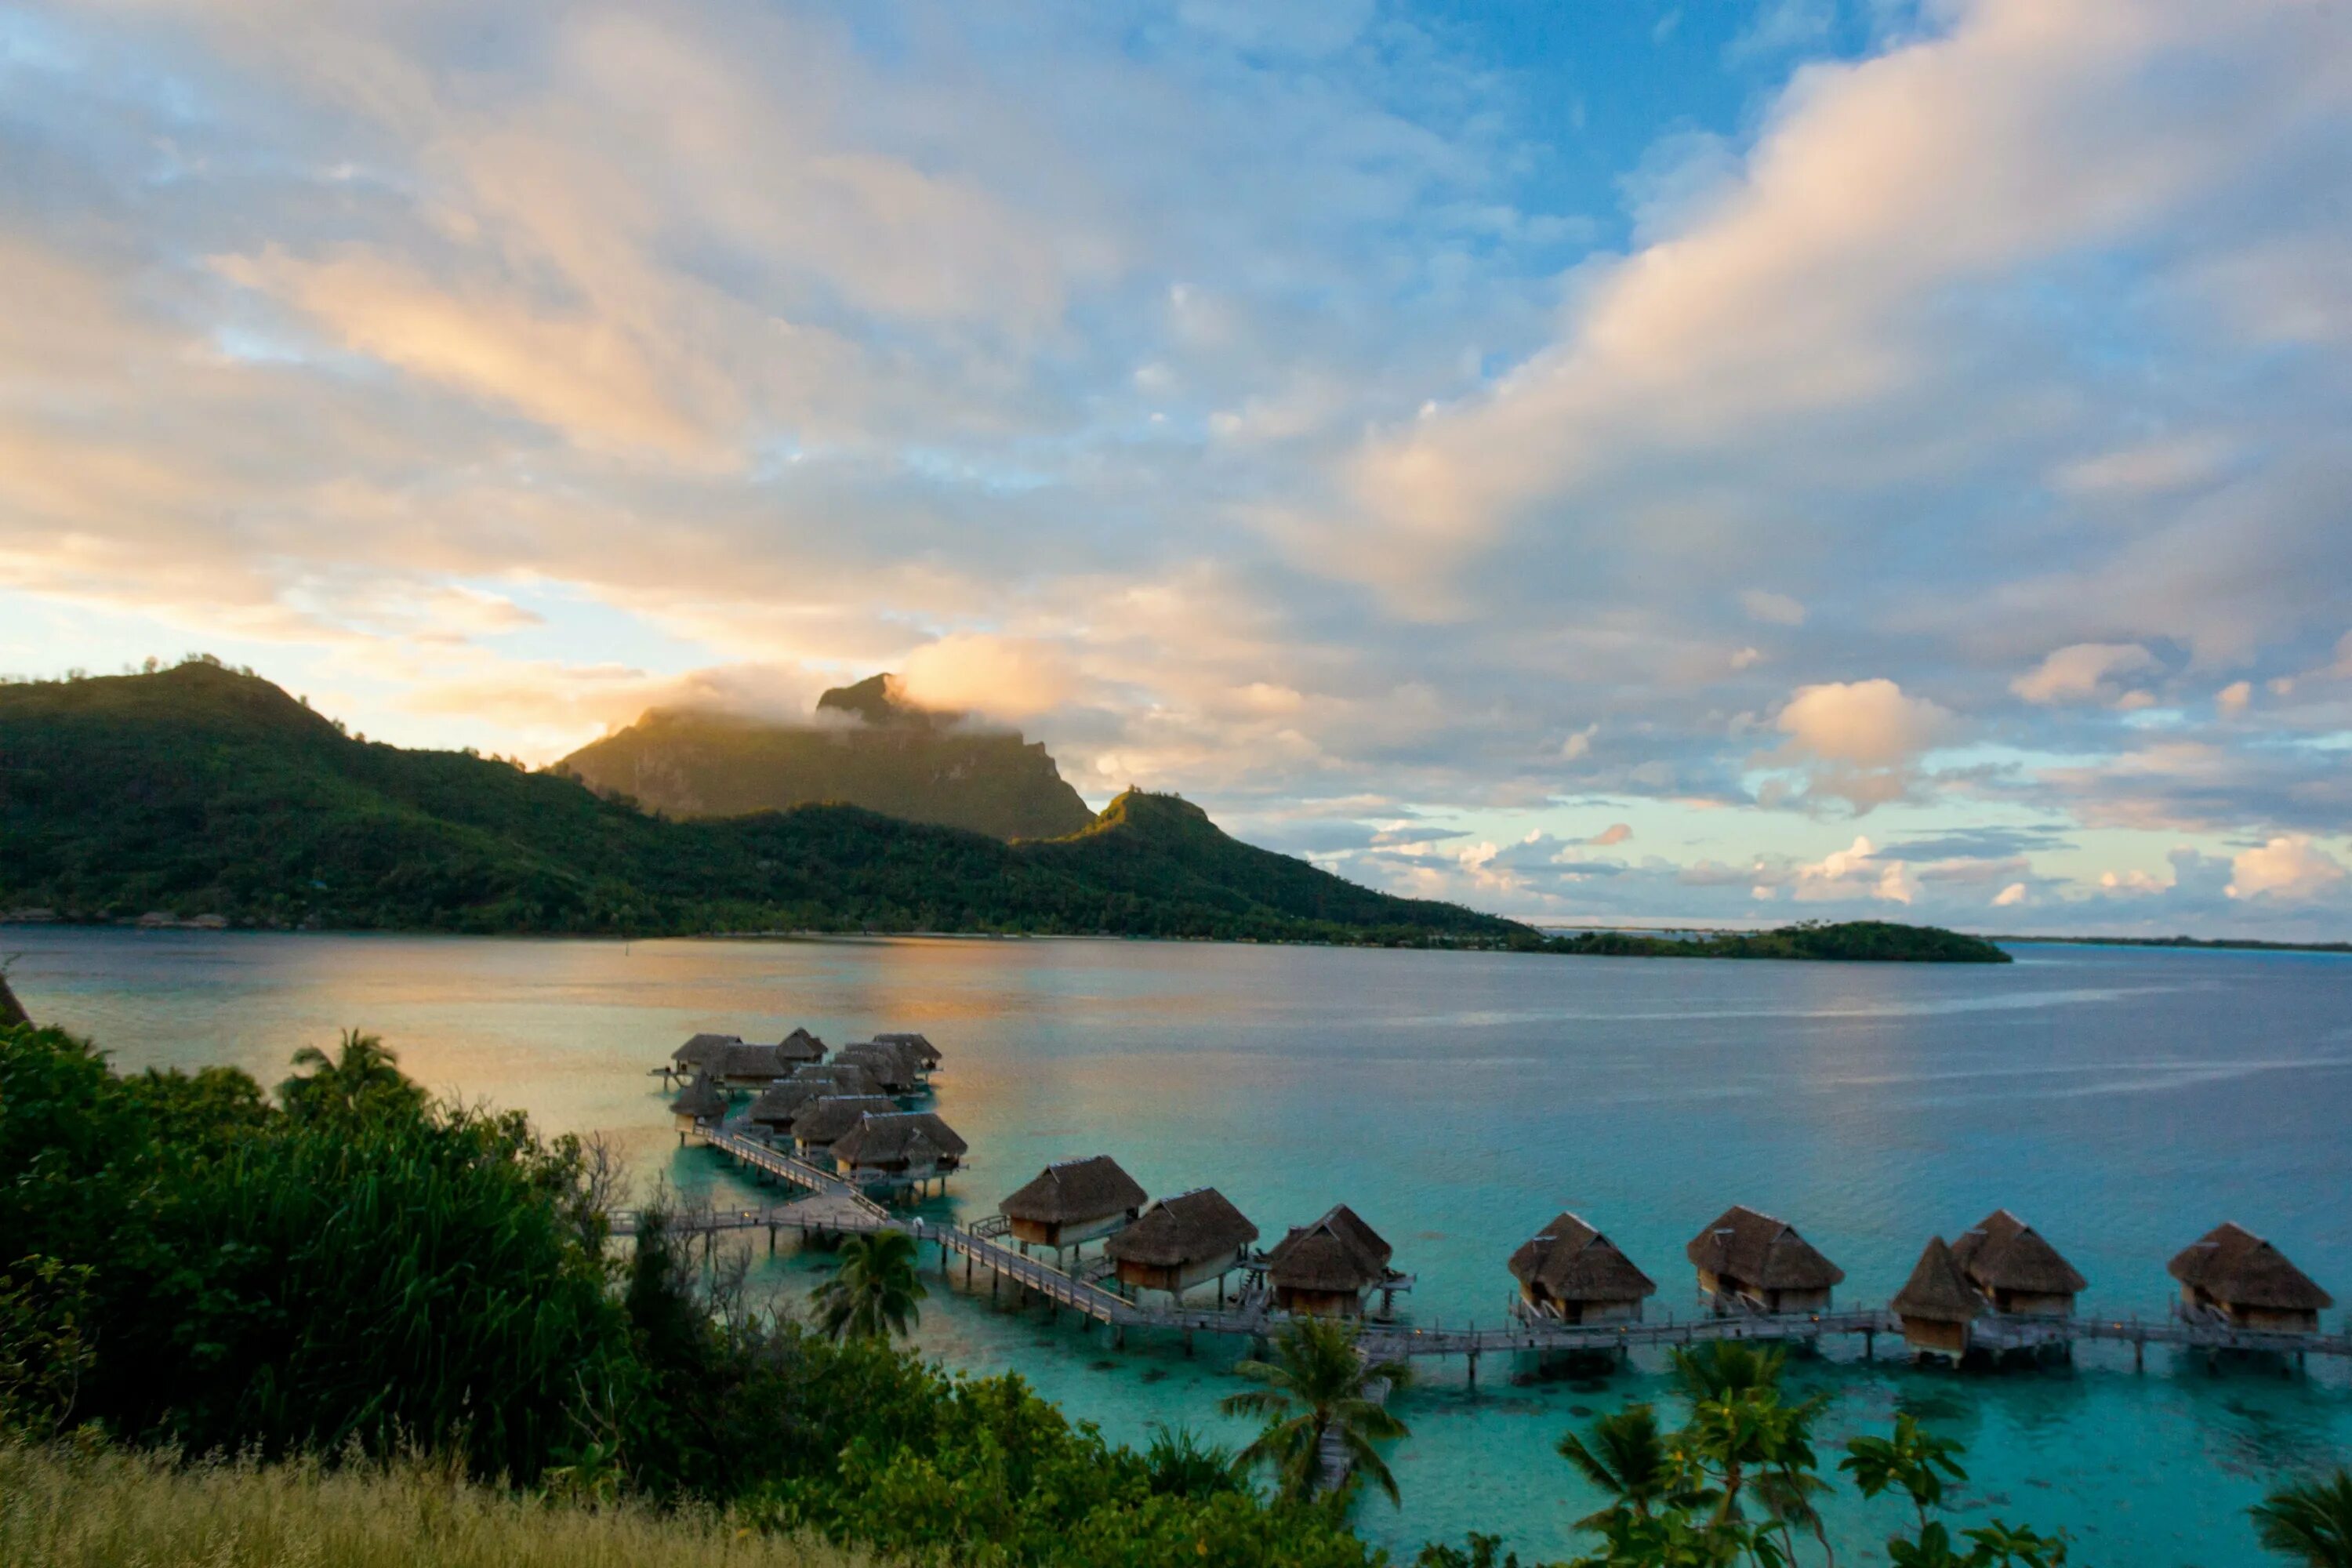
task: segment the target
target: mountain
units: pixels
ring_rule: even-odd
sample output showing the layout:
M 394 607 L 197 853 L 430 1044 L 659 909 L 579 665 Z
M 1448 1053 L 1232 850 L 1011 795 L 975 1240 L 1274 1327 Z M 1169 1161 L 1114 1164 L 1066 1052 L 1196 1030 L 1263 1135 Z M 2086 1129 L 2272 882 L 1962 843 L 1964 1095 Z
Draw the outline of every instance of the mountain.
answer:
M 892 677 L 883 675 L 823 694 L 815 724 L 789 725 L 702 711 L 653 710 L 628 727 L 576 752 L 558 764 L 602 794 L 630 796 L 645 807 L 678 818 L 728 817 L 822 802 L 847 804 L 898 818 L 1017 839 L 1063 837 L 1087 828 L 1095 816 L 1040 743 L 1026 743 L 1018 733 L 972 729 L 961 714 L 927 711 L 904 703 Z
M 652 816 L 559 772 L 531 773 L 496 760 L 360 742 L 266 680 L 197 660 L 155 674 L 0 687 L 0 912 L 42 910 L 78 920 L 218 916 L 238 924 L 359 929 L 657 933 L 756 930 L 945 930 L 1398 942 L 1518 942 L 1534 939 L 1527 928 L 1456 906 L 1384 896 L 1227 837 L 1185 802 L 1130 792 L 1067 838 L 1017 843 L 834 804 L 685 822 Z

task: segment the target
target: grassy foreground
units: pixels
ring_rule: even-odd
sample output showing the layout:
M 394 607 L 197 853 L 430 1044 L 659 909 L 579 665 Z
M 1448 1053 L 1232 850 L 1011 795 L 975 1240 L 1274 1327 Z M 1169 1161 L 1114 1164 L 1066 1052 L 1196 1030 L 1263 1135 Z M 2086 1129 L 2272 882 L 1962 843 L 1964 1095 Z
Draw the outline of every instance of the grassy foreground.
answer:
M 746 1531 L 723 1515 L 688 1510 L 662 1514 L 628 1503 L 597 1509 L 530 1501 L 419 1464 L 326 1468 L 310 1460 L 274 1465 L 214 1460 L 183 1466 L 157 1455 L 111 1450 L 91 1451 L 0 1444 L 0 1562 L 16 1568 L 284 1568 L 302 1563 L 347 1568 L 857 1568 L 872 1560 L 827 1546 Z

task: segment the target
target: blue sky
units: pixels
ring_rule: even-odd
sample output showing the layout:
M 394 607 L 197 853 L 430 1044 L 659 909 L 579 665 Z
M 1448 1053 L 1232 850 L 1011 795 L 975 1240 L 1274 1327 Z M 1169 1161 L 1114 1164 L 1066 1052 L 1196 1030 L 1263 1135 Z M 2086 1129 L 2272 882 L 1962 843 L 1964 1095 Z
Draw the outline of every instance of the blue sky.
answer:
M 1129 783 L 1185 792 L 1244 835 L 1377 884 L 1553 920 L 1745 921 L 1870 913 L 1991 929 L 2340 936 L 2352 931 L 2351 747 L 2352 16 L 2314 0 L 1752 0 L 1748 3 L 953 5 L 111 0 L 0 13 L 0 668 L 41 676 L 205 649 L 259 669 L 373 736 L 547 759 L 662 703 L 804 714 L 823 686 L 878 670 L 1044 739 L 1095 803 Z

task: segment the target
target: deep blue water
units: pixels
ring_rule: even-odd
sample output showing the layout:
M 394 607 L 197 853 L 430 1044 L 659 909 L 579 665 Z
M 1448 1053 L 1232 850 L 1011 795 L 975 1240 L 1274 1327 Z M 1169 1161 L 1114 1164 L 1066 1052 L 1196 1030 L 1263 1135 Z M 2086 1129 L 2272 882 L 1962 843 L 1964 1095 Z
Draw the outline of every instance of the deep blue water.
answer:
M 94 1036 L 127 1067 L 231 1061 L 274 1081 L 292 1050 L 355 1024 L 383 1033 L 426 1084 L 531 1111 L 546 1129 L 607 1131 L 631 1154 L 639 1179 L 700 1192 L 730 1182 L 708 1151 L 677 1152 L 649 1066 L 698 1027 L 767 1037 L 803 1022 L 835 1044 L 888 1027 L 924 1029 L 949 1055 L 936 1106 L 973 1144 L 972 1166 L 938 1212 L 982 1213 L 1051 1158 L 1111 1152 L 1156 1194 L 1213 1182 L 1274 1237 L 1343 1199 L 1384 1233 L 1421 1283 L 1407 1313 L 1423 1321 L 1501 1318 L 1511 1248 L 1564 1206 L 1600 1225 L 1661 1283 L 1653 1314 L 1696 1310 L 1682 1243 L 1732 1201 L 1779 1213 L 1848 1270 L 1841 1300 L 1884 1301 L 1931 1233 L 1952 1235 L 2003 1204 L 2034 1222 L 2092 1280 L 2085 1310 L 2162 1314 L 2169 1254 L 2224 1217 L 2273 1238 L 2324 1285 L 2352 1291 L 2352 962 L 2339 956 L 2030 946 L 2000 968 L 1706 963 L 1096 942 L 600 942 L 14 930 L 0 934 L 16 986 L 37 1016 Z M 1971 1445 L 1964 1509 L 2074 1530 L 2088 1563 L 2210 1565 L 2259 1561 L 2242 1510 L 2278 1478 L 2352 1454 L 2352 1383 L 2343 1369 L 2221 1371 L 2090 1348 L 2072 1369 L 1968 1376 L 1829 1354 L 1801 1375 L 1838 1394 L 1830 1436 L 1884 1425 L 1896 1407 L 1916 1409 Z M 1474 1528 L 1503 1531 L 1520 1549 L 1564 1555 L 1591 1501 L 1550 1448 L 1580 1414 L 1664 1393 L 1657 1364 L 1640 1358 L 1627 1373 L 1577 1385 L 1487 1364 L 1476 1391 L 1444 1364 L 1398 1404 L 1416 1433 L 1395 1455 L 1406 1506 L 1366 1505 L 1362 1527 L 1400 1548 Z M 1231 1435 L 1213 1411 L 1231 1353 L 1134 1340 L 1117 1352 L 1097 1334 L 956 1292 L 930 1303 L 920 1342 L 954 1366 L 1015 1370 L 1121 1438 L 1167 1420 Z M 1843 1505 L 1832 1518 L 1851 1560 L 1873 1561 L 1892 1507 Z M 788 1257 L 761 1276 L 796 1294 L 813 1274 Z

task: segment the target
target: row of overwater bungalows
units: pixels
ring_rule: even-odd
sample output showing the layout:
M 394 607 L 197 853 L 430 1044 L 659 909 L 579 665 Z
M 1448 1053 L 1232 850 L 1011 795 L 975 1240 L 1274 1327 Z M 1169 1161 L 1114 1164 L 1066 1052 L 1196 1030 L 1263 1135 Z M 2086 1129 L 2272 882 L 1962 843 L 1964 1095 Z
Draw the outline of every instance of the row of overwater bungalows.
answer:
M 2044 1237 L 2005 1208 L 1996 1212 L 1950 1243 L 1932 1237 L 1892 1306 L 1908 1345 L 1916 1352 L 1959 1357 L 1977 1347 L 1981 1320 L 2060 1318 L 2071 1315 L 2086 1281 Z M 1844 1273 L 1783 1220 L 1735 1205 L 1685 1246 L 1700 1290 L 1719 1314 L 1827 1313 Z M 2174 1257 L 2168 1270 L 2181 1285 L 2180 1316 L 2242 1330 L 2314 1333 L 2333 1299 L 2267 1242 L 2235 1224 L 2223 1224 Z M 1656 1285 L 1603 1235 L 1574 1214 L 1563 1214 L 1518 1249 L 1509 1260 L 1526 1315 L 1573 1325 L 1638 1321 Z
M 1152 1203 L 1141 1186 L 1108 1154 L 1055 1163 L 1001 1203 L 1004 1231 L 1024 1250 L 1040 1246 L 1061 1256 L 1098 1239 L 1117 1281 L 1129 1291 L 1162 1291 L 1174 1299 L 1213 1280 L 1222 1301 L 1229 1276 L 1243 1269 L 1263 1268 L 1276 1308 L 1286 1311 L 1331 1315 L 1359 1315 L 1369 1295 L 1408 1288 L 1411 1280 L 1390 1267 L 1393 1248 L 1351 1209 L 1339 1205 L 1309 1226 L 1296 1227 L 1261 1258 L 1253 1251 L 1261 1231 L 1214 1188 L 1197 1188 Z
M 776 1045 L 748 1045 L 736 1037 L 698 1034 L 673 1054 L 673 1071 L 692 1076 L 671 1107 L 681 1132 L 720 1124 L 731 1111 L 733 1089 L 759 1089 L 743 1121 L 772 1143 L 812 1161 L 826 1163 L 851 1181 L 919 1188 L 945 1180 L 969 1152 L 968 1144 L 933 1111 L 908 1109 L 901 1100 L 923 1092 L 942 1059 L 940 1050 L 919 1033 L 885 1033 L 830 1053 L 822 1039 L 798 1027 Z

